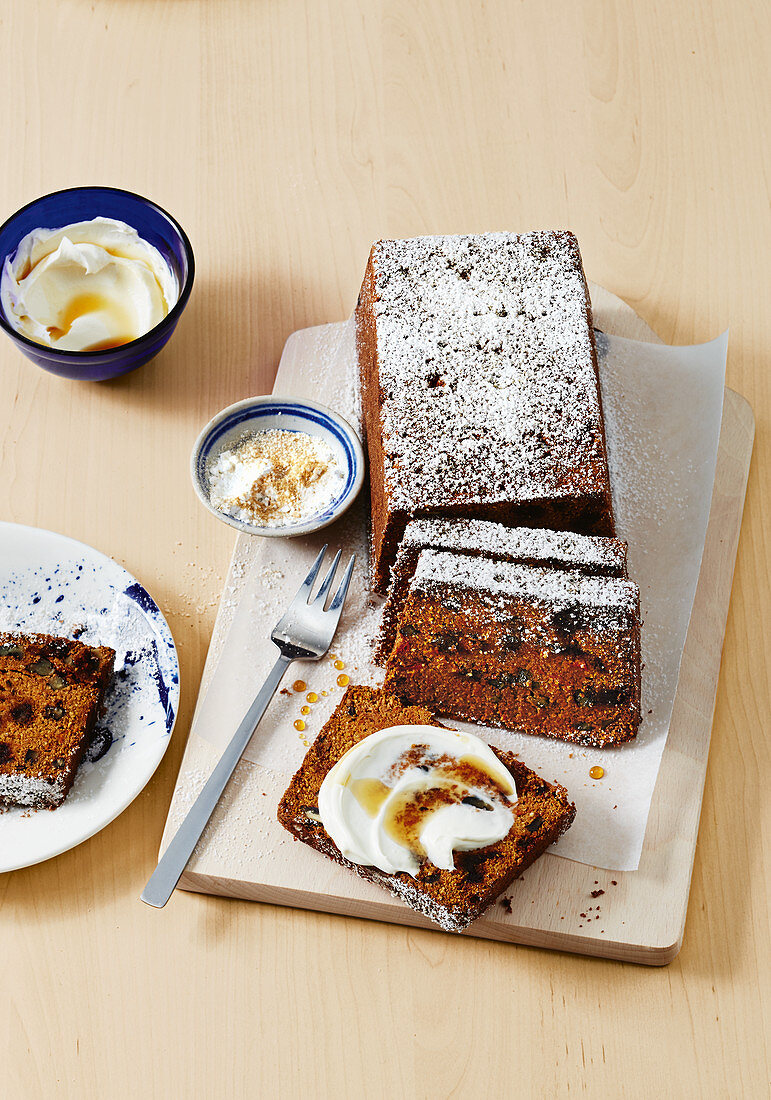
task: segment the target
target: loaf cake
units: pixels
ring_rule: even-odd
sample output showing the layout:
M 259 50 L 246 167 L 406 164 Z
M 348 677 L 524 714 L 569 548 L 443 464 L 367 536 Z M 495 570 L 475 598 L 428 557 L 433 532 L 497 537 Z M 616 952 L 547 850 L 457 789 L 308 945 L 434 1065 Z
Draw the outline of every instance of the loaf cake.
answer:
M 372 882 L 379 884 L 448 931 L 460 932 L 476 919 L 496 897 L 572 824 L 576 809 L 562 786 L 547 783 L 509 753 L 492 750 L 516 789 L 511 828 L 496 844 L 454 853 L 454 869 L 439 868 L 424 858 L 413 875 L 401 870 L 390 875 L 376 867 L 348 861 L 326 831 L 319 812 L 320 791 L 325 778 L 344 755 L 362 740 L 390 727 L 431 726 L 447 732 L 426 708 L 406 705 L 393 695 L 375 688 L 355 686 L 349 688 L 335 711 L 314 742 L 280 802 L 277 819 L 294 837 Z
M 419 519 L 407 523 L 392 572 L 387 601 L 383 607 L 379 637 L 375 657 L 377 663 L 384 663 L 393 648 L 398 617 L 404 605 L 421 551 L 425 549 L 443 550 L 475 557 L 577 571 L 581 573 L 619 577 L 627 577 L 626 544 L 614 538 L 526 528 L 509 528 L 485 520 Z
M 372 248 L 356 310 L 356 335 L 371 486 L 371 574 L 373 590 L 384 593 L 403 530 L 411 517 L 444 516 L 493 520 L 507 524 L 613 536 L 614 526 L 591 307 L 576 237 L 562 231 L 426 237 L 378 241 Z
M 91 647 L 80 642 L 46 635 L 27 635 L 0 633 L 0 803 L 40 808 L 56 808 L 66 799 L 87 748 L 102 706 L 113 668 L 115 651 L 107 647 Z
M 640 722 L 640 620 L 638 587 L 630 580 L 487 560 L 426 549 L 420 555 L 399 620 L 395 643 L 387 664 L 385 687 L 408 702 L 428 706 L 438 714 L 598 747 L 622 744 L 635 736 Z

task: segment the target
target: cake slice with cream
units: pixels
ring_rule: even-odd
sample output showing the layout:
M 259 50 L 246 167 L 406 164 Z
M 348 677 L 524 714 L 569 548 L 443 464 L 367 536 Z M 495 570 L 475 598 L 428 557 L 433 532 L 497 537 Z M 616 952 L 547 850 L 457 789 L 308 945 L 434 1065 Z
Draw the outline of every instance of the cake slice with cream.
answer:
M 461 932 L 476 918 L 571 825 L 576 810 L 563 787 L 547 783 L 510 754 L 490 747 L 475 735 L 443 728 L 425 707 L 403 705 L 399 698 L 377 688 L 351 686 L 309 751 L 279 804 L 278 820 L 296 838 L 375 883 L 379 884 L 448 931 Z

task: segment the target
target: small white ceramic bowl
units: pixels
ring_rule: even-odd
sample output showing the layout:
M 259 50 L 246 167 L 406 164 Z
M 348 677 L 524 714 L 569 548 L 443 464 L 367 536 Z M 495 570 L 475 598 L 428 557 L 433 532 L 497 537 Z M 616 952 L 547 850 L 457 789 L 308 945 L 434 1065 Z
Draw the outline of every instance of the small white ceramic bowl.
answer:
M 348 509 L 361 489 L 364 476 L 364 456 L 361 442 L 357 433 L 348 422 L 328 408 L 315 402 L 284 397 L 263 396 L 245 399 L 224 409 L 209 422 L 196 440 L 191 457 L 191 476 L 196 493 L 207 508 L 223 522 L 244 533 L 273 537 L 294 537 L 311 533 L 333 523 Z M 262 527 L 225 514 L 211 504 L 209 469 L 221 453 L 234 445 L 246 434 L 271 429 L 300 431 L 325 441 L 330 447 L 345 474 L 336 498 L 319 513 L 302 522 L 278 527 Z

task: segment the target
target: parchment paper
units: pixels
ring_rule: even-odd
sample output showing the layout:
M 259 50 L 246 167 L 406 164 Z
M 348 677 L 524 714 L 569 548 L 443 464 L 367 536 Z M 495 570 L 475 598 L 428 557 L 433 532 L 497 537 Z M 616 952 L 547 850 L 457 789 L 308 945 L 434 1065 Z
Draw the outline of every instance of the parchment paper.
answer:
M 640 585 L 643 620 L 642 726 L 635 742 L 617 749 L 593 750 L 531 736 L 451 722 L 513 752 L 545 778 L 563 783 L 578 806 L 576 821 L 554 851 L 560 856 L 611 870 L 637 869 L 653 791 L 669 727 L 683 648 L 699 573 L 711 501 L 722 412 L 727 333 L 712 342 L 690 347 L 670 347 L 599 335 L 600 368 L 618 533 L 629 545 L 629 574 Z M 380 683 L 383 674 L 370 661 L 370 643 L 377 630 L 381 604 L 366 592 L 366 488 L 359 503 L 337 524 L 303 541 L 250 538 L 235 562 L 222 600 L 238 600 L 217 668 L 195 715 L 193 731 L 223 749 L 277 655 L 268 636 L 324 542 L 359 556 L 350 595 L 331 653 L 320 662 L 296 662 L 245 752 L 245 758 L 289 778 L 345 690 L 338 677 L 349 677 L 352 683 Z M 315 347 L 308 347 L 307 395 L 332 407 L 355 423 L 358 419 L 353 329 L 351 322 L 324 327 Z M 605 769 L 603 779 L 593 782 L 588 771 L 596 764 Z M 318 696 L 317 703 L 306 700 L 310 690 Z M 302 691 L 293 689 L 299 679 L 307 685 Z

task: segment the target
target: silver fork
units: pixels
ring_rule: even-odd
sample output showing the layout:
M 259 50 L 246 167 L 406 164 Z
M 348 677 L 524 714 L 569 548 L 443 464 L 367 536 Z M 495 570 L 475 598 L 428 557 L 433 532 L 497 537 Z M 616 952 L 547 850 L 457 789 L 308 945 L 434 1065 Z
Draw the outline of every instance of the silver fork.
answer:
M 292 602 L 271 633 L 271 639 L 281 652 L 267 678 L 201 792 L 176 833 L 141 895 L 141 900 L 157 908 L 163 907 L 171 896 L 203 831 L 259 722 L 263 716 L 287 669 L 295 659 L 319 660 L 328 650 L 334 637 L 348 589 L 356 556 L 351 557 L 339 586 L 328 608 L 324 608 L 341 556 L 339 549 L 314 599 L 310 603 L 310 595 L 327 549 L 325 544 Z

